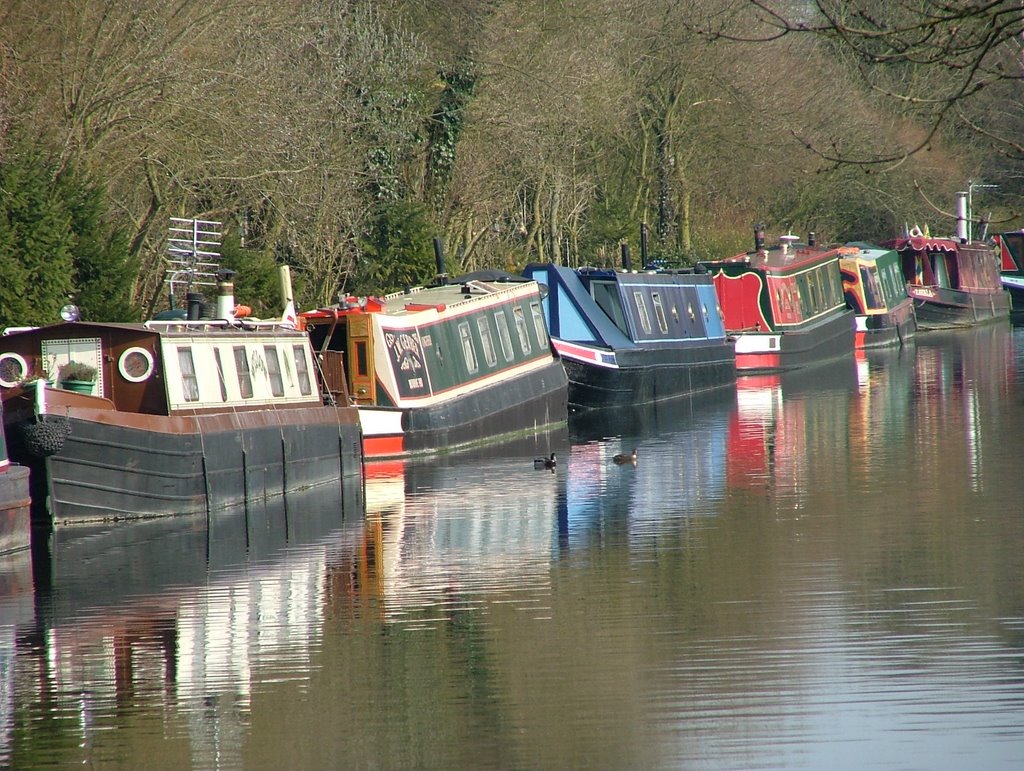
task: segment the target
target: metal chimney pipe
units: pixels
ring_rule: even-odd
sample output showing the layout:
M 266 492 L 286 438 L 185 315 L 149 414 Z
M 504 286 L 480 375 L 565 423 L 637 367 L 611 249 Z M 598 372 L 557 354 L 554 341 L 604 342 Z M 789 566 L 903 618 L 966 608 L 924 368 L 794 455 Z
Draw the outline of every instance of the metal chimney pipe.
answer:
M 436 281 L 437 285 L 446 285 L 448 277 L 446 272 L 445 263 L 443 242 L 440 237 L 434 237 L 433 242 L 437 272 Z
M 641 247 L 641 265 L 648 265 L 648 252 L 647 248 L 648 244 L 648 227 L 646 223 L 641 223 L 641 239 L 640 243 Z
M 765 227 L 763 223 L 756 223 L 754 226 L 754 251 L 757 252 L 763 251 L 765 247 Z
M 234 271 L 227 269 L 220 269 L 217 274 L 217 290 L 216 319 L 229 321 L 234 319 L 235 304 L 233 278 Z
M 816 245 L 816 235 L 814 231 L 810 231 L 808 235 L 808 246 L 812 247 Z
M 956 192 L 956 233 L 958 240 L 962 243 L 967 243 L 970 239 L 970 234 L 967 210 L 967 192 Z
M 627 242 L 622 242 L 620 246 L 622 267 L 626 272 L 631 271 L 630 250 Z

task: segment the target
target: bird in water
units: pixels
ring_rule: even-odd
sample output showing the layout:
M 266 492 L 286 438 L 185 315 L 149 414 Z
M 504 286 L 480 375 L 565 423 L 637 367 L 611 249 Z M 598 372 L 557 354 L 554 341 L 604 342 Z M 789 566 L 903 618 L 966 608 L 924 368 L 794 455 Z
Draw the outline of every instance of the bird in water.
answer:
M 636 465 L 637 461 L 637 450 L 635 447 L 630 454 L 623 453 L 613 456 L 613 462 L 618 465 Z
M 538 458 L 534 460 L 534 467 L 537 469 L 549 469 L 554 471 L 556 464 L 556 456 L 554 452 L 552 452 L 549 458 Z

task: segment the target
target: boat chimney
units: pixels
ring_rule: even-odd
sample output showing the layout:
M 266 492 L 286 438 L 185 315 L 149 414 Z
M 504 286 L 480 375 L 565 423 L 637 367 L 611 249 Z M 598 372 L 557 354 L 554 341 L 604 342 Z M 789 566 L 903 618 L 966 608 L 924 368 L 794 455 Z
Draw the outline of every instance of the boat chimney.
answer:
M 765 227 L 763 223 L 756 223 L 754 226 L 754 252 L 762 252 L 765 248 Z
M 962 243 L 966 243 L 970 241 L 968 216 L 967 211 L 967 192 L 956 192 L 956 231 L 957 239 Z
M 434 237 L 433 241 L 437 274 L 434 281 L 438 285 L 445 285 L 449 282 L 445 267 L 445 263 L 443 242 L 440 237 Z
M 203 299 L 200 293 L 190 292 L 186 294 L 186 319 L 192 321 L 197 321 L 201 318 L 202 312 Z
M 816 245 L 816 235 L 814 231 L 810 231 L 808 234 L 808 247 L 812 247 Z
M 226 268 L 218 270 L 216 275 L 217 283 L 217 292 L 216 319 L 229 321 L 234 319 L 235 302 L 233 280 L 234 271 Z
M 646 223 L 641 223 L 641 238 L 640 242 L 641 248 L 641 265 L 648 265 L 648 227 Z
M 628 272 L 631 271 L 630 250 L 627 242 L 622 242 L 620 246 L 622 265 L 623 269 Z

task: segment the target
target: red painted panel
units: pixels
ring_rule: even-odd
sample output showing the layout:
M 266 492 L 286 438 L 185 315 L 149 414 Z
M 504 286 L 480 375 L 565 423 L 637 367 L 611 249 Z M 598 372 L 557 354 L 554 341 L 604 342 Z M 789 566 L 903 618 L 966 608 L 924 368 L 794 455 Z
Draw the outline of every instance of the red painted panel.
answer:
M 736 354 L 736 367 L 738 371 L 753 369 L 776 369 L 780 367 L 781 361 L 780 354 L 776 353 L 762 354 L 758 353 L 740 354 Z
M 400 435 L 398 436 L 370 437 L 364 437 L 363 444 L 364 457 L 394 457 L 404 454 L 404 437 Z
M 760 275 L 753 273 L 746 273 L 737 277 L 730 277 L 720 272 L 713 277 L 722 310 L 726 329 L 730 331 L 749 329 L 770 329 L 769 325 L 762 315 L 759 303 L 763 282 Z

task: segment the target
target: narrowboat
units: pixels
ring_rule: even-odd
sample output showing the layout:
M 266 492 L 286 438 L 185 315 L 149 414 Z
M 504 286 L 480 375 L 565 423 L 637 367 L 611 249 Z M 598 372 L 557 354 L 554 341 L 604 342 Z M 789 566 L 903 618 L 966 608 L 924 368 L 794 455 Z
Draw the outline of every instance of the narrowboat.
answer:
M 9 459 L 3 423 L 0 421 L 0 555 L 28 547 L 31 539 L 30 506 L 29 469 L 19 464 L 12 464 Z M 4 410 L 0 401 L 0 416 Z
M 854 312 L 845 305 L 838 258 L 855 250 L 847 247 L 828 248 L 817 245 L 812 233 L 805 245 L 791 234 L 781 236 L 778 246 L 766 247 L 763 226 L 755 227 L 755 250 L 731 258 L 697 263 L 712 276 L 721 306 L 726 329 L 735 342 L 737 372 L 742 375 L 782 371 L 854 354 Z
M 999 252 L 1000 266 L 1000 278 L 1002 286 L 1010 295 L 1012 313 L 1024 313 L 1024 230 L 1010 231 L 993 235 L 994 241 Z
M 902 273 L 908 288 L 908 293 L 914 302 L 919 328 L 923 330 L 970 326 L 1009 318 L 1010 298 L 1000 279 L 999 263 L 992 244 L 971 240 L 968 233 L 966 206 L 966 193 L 957 193 L 957 232 L 955 237 L 931 237 L 916 227 L 882 246 L 894 249 L 899 253 Z
M 173 515 L 206 514 L 322 484 L 361 483 L 360 430 L 357 409 L 321 390 L 317 361 L 307 335 L 291 321 L 260 321 L 237 315 L 231 271 L 218 272 L 216 312 L 204 319 L 197 293 L 192 293 L 186 317 L 127 324 L 80 321 L 69 305 L 64 323 L 9 331 L 0 338 L 0 389 L 11 456 L 31 469 L 33 521 L 56 527 L 88 522 L 129 520 Z
M 541 306 L 540 286 L 535 282 L 485 272 L 448 280 L 439 257 L 439 277 L 433 286 L 411 288 L 379 297 L 348 297 L 333 306 L 303 312 L 298 315 L 311 340 L 330 393 L 340 401 L 352 402 L 358 410 L 365 458 L 395 458 L 443 453 L 553 430 L 567 425 L 567 377 L 563 366 L 552 354 Z
M 624 252 L 623 270 L 585 267 L 572 268 L 551 264 L 529 264 L 523 274 L 547 287 L 543 307 L 553 347 L 561 359 L 569 378 L 569 406 L 574 413 L 613 407 L 638 407 L 733 385 L 737 377 L 733 342 L 727 336 L 711 276 L 688 270 L 628 270 L 628 252 Z
M 916 314 L 900 269 L 900 258 L 896 251 L 877 247 L 866 243 L 851 243 L 846 245 L 856 251 L 843 254 L 839 261 L 846 303 L 855 313 L 855 345 L 856 349 L 903 345 L 915 336 L 917 329 Z

